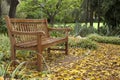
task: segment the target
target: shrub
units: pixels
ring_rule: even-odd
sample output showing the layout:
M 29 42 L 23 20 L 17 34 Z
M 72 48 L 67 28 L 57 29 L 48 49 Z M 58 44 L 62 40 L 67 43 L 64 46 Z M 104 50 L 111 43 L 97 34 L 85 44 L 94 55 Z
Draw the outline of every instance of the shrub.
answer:
M 95 33 L 97 30 L 95 28 L 91 27 L 87 27 L 87 25 L 81 25 L 79 24 L 74 26 L 76 27 L 74 28 L 76 36 L 80 35 L 80 36 L 84 37 L 88 35 L 88 34 Z
M 93 49 L 97 49 L 98 46 L 96 42 L 92 41 L 89 39 L 81 39 L 78 44 L 79 47 L 84 48 Z
M 3 65 L 0 65 L 0 77 L 3 77 L 5 73 L 5 70 Z
M 6 35 L 1 34 L 0 37 L 0 55 L 1 55 L 5 58 L 0 58 L 5 60 L 7 58 L 9 58 L 10 54 L 10 44 L 8 36 Z
M 4 60 L 2 61 L 10 59 L 10 41 L 8 35 L 2 34 L 0 36 L 0 60 Z M 22 50 L 17 50 L 17 53 L 19 54 L 16 54 L 17 56 L 25 58 L 25 57 L 30 55 L 32 51 Z
M 7 29 L 5 24 L 5 20 L 2 18 L 0 18 L 0 33 L 5 33 L 3 34 L 7 33 Z
M 79 40 L 77 38 L 73 37 L 69 37 L 69 39 L 68 44 L 72 47 L 76 47 Z
M 89 49 L 97 49 L 98 46 L 97 43 L 87 38 L 82 39 L 73 37 L 72 36 L 69 40 L 69 45 L 72 47 L 79 47 Z
M 106 36 L 101 36 L 96 34 L 92 34 L 87 37 L 93 41 L 99 42 L 102 43 L 107 43 L 116 44 L 120 45 L 120 38 L 118 37 Z
M 95 33 L 95 29 L 93 28 L 87 27 L 83 27 L 83 29 L 82 27 L 79 33 L 79 35 L 81 35 L 83 37 L 87 36 L 88 34 Z
M 101 26 L 99 29 L 99 34 L 102 35 L 108 35 L 109 34 L 108 31 L 108 27 L 104 26 Z
M 0 64 L 0 77 L 4 77 L 4 79 L 2 79 L 2 80 L 6 80 L 7 77 L 7 80 L 9 79 L 9 80 L 17 80 L 15 79 L 16 77 L 20 79 L 22 79 L 24 77 L 23 73 L 24 73 L 24 71 L 26 69 L 26 66 L 25 67 L 23 67 L 25 65 L 26 62 L 23 62 L 18 65 L 13 71 L 9 71 L 10 65 L 12 64 L 12 61 L 7 64 L 6 64 L 6 66 L 2 64 Z M 0 80 L 1 80 L 1 79 Z

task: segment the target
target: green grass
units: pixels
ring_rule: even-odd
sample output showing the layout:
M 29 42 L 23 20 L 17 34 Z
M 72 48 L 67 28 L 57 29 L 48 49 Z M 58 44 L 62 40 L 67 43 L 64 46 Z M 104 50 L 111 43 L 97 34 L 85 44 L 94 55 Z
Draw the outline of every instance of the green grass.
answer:
M 77 23 L 67 23 L 66 26 L 74 27 L 76 24 Z M 96 30 L 98 27 L 98 23 L 96 22 L 94 22 L 93 25 Z M 55 28 L 56 27 L 60 26 L 61 27 L 65 25 L 60 23 L 58 24 L 54 24 Z M 84 26 L 85 24 L 86 23 L 81 23 L 81 26 Z M 100 26 L 104 26 L 103 23 L 100 23 Z M 90 26 L 90 23 L 88 23 L 87 26 Z

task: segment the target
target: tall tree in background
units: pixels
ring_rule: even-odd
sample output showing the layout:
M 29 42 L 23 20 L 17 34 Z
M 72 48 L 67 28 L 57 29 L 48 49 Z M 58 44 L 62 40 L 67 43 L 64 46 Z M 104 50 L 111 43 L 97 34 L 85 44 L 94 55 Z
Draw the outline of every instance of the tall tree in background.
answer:
M 97 10 L 98 14 L 98 34 L 100 31 L 100 0 L 98 0 L 98 12 Z
M 118 36 L 118 32 L 120 35 L 120 1 L 118 0 L 116 0 L 112 3 L 114 4 L 109 5 L 109 9 L 106 11 L 105 15 L 105 19 L 106 23 L 110 26 L 107 27 L 109 27 L 110 35 L 113 34 L 117 34 Z
M 100 26 L 101 16 L 103 16 L 102 13 L 103 13 L 101 9 L 102 7 L 101 8 L 102 2 L 102 0 L 92 0 L 92 5 L 93 11 L 94 15 L 93 13 L 94 19 L 94 21 L 98 22 L 98 34 L 100 31 Z
M 1 5 L 1 0 L 0 1 L 0 18 L 2 14 Z
M 74 20 L 74 22 L 78 23 L 79 22 L 82 20 L 81 14 L 82 12 L 81 4 L 83 4 L 83 1 L 81 0 L 75 0 L 77 1 L 74 0 L 72 4 L 73 6 L 72 5 L 73 9 L 72 12 L 72 16 Z
M 9 17 L 14 18 L 15 17 L 16 9 L 17 5 L 19 4 L 19 0 L 11 0 L 10 4 Z
M 89 17 L 90 23 L 90 27 L 93 27 L 93 15 L 94 9 L 93 4 L 93 0 L 91 0 L 89 1 L 90 9 L 90 13 Z
M 88 18 L 89 12 L 89 5 L 88 7 L 89 3 L 89 0 L 86 0 L 86 26 L 89 20 L 88 21 L 89 16 Z
M 86 25 L 89 21 L 90 25 L 90 27 L 93 28 L 93 23 L 94 19 L 93 21 L 94 13 L 93 15 L 95 8 L 94 10 L 94 5 L 93 1 L 95 0 L 84 0 L 82 5 L 81 6 L 83 9 L 85 15 L 86 13 L 85 19 Z

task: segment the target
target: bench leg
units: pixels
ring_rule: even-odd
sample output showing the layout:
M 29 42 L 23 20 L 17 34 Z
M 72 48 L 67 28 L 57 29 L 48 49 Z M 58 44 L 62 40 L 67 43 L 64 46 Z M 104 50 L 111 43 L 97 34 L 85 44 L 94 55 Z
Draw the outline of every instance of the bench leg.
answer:
M 47 49 L 48 54 L 50 54 L 50 48 Z
M 13 60 L 12 65 L 15 66 L 15 62 L 16 54 L 16 50 L 13 48 L 11 48 L 11 60 L 12 62 Z
M 65 42 L 65 54 L 68 55 L 68 42 L 69 41 Z
M 38 71 L 42 71 L 42 50 L 39 50 L 37 56 L 37 63 Z

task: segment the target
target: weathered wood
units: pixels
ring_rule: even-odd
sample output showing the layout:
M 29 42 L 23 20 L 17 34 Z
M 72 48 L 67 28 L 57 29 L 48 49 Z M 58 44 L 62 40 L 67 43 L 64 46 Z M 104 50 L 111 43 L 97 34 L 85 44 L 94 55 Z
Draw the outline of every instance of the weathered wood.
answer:
M 64 50 L 67 55 L 68 53 L 68 31 L 70 31 L 70 29 L 64 28 L 65 29 L 59 28 L 61 29 L 52 28 L 48 28 L 48 24 L 46 19 L 23 19 L 9 18 L 7 15 L 5 18 L 7 26 L 8 32 L 10 38 L 11 46 L 11 60 L 15 60 L 16 54 L 16 50 L 33 50 L 37 51 L 37 62 L 38 70 L 41 71 L 42 69 L 42 51 L 46 48 L 48 48 L 48 53 L 50 53 L 50 50 L 62 50 L 62 51 Z M 59 31 L 63 31 L 67 33 L 65 37 L 58 38 L 54 38 L 50 37 L 49 31 L 55 31 L 53 30 L 57 31 L 55 30 Z M 51 49 L 50 47 L 54 45 L 60 44 L 61 43 L 65 43 L 65 49 Z

